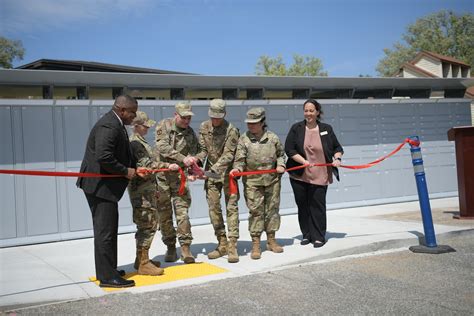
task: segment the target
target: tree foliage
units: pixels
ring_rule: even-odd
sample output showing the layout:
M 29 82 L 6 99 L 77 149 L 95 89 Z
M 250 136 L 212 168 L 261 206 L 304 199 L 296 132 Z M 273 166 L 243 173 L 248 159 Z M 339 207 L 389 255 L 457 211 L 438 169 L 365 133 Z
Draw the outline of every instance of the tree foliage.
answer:
M 4 37 L 0 35 L 0 68 L 12 68 L 12 64 L 13 60 L 17 59 L 22 60 L 24 55 L 24 49 L 21 40 L 11 40 Z
M 305 56 L 294 54 L 293 57 L 293 63 L 288 68 L 280 55 L 274 58 L 264 55 L 259 57 L 259 59 L 256 65 L 256 75 L 279 76 L 328 76 L 327 72 L 323 70 L 323 65 L 321 59 L 311 56 Z
M 402 64 L 411 60 L 415 57 L 418 52 L 424 50 L 456 58 L 470 65 L 474 68 L 474 15 L 469 13 L 458 15 L 451 11 L 444 10 L 419 19 L 414 23 L 409 25 L 406 32 L 402 37 L 403 41 L 395 43 L 391 49 L 387 48 L 384 49 L 385 57 L 380 60 L 376 68 L 379 75 L 384 76 L 393 76 Z

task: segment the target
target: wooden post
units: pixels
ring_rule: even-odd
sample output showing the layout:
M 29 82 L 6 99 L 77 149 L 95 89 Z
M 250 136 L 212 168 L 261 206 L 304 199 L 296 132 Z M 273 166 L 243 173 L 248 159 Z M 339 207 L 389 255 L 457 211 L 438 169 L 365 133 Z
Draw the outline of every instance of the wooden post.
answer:
M 460 216 L 454 216 L 454 218 L 461 219 L 474 219 L 474 126 L 465 126 L 463 127 L 453 127 L 448 132 L 448 140 L 455 141 L 457 173 L 460 210 Z

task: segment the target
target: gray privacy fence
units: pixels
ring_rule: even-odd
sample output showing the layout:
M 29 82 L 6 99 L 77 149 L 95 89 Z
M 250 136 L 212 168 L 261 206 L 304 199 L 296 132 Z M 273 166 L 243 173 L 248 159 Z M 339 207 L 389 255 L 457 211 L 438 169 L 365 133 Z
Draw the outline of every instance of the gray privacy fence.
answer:
M 421 138 L 429 191 L 431 197 L 457 196 L 457 188 L 454 143 L 447 141 L 447 130 L 454 126 L 471 125 L 469 99 L 417 99 L 412 100 L 323 100 L 324 121 L 332 125 L 345 150 L 344 164 L 362 164 L 376 159 L 390 152 L 408 136 L 417 134 Z M 113 101 L 105 100 L 5 100 L 0 100 L 0 134 L 1 140 L 0 169 L 7 169 L 78 172 L 89 131 L 100 116 L 110 110 Z M 89 209 L 82 191 L 75 187 L 75 178 L 0 175 L 0 201 L 1 209 L 0 232 L 0 247 L 87 237 L 92 236 L 92 223 Z M 416 188 L 408 145 L 397 154 L 373 168 L 361 170 L 341 169 L 341 182 L 331 184 L 328 193 L 328 208 L 339 208 L 393 202 L 417 200 Z M 303 119 L 302 100 L 259 100 L 255 101 L 229 101 L 227 119 L 236 125 L 242 133 L 246 131 L 244 120 L 246 111 L 253 106 L 263 106 L 266 110 L 269 129 L 275 132 L 283 143 L 291 124 Z M 193 202 L 189 213 L 193 224 L 209 223 L 208 210 L 203 190 L 203 181 L 195 181 L 191 186 Z M 173 115 L 175 101 L 151 101 L 139 101 L 139 107 L 157 121 Z M 131 232 L 135 230 L 130 202 L 126 193 L 120 204 L 120 232 Z M 281 214 L 288 214 L 297 212 L 287 174 L 283 176 L 282 184 Z M 201 122 L 207 119 L 208 101 L 192 101 L 194 115 L 192 125 L 196 132 Z M 248 212 L 242 195 L 239 205 L 242 218 L 246 218 Z M 155 139 L 151 129 L 147 139 L 151 144 Z

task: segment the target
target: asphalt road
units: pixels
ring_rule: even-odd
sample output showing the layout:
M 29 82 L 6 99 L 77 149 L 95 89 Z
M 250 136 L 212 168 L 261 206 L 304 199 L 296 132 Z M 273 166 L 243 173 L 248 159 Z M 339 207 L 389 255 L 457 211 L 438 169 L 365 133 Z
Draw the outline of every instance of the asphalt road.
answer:
M 204 284 L 137 294 L 115 294 L 102 297 L 17 310 L 11 312 L 16 314 L 81 315 L 89 314 L 118 315 L 138 314 L 191 315 L 316 315 L 392 314 L 441 315 L 472 315 L 474 310 L 474 230 L 446 234 L 438 238 L 438 244 L 449 245 L 458 251 L 439 255 L 415 254 L 407 250 L 383 254 L 355 258 L 350 257 L 299 266 L 271 272 L 215 281 Z

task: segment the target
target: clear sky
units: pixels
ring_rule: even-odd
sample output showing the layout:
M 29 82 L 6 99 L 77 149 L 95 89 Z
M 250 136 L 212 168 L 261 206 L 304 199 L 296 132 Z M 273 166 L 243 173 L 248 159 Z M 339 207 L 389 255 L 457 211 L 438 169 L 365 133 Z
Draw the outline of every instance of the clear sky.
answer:
M 419 18 L 443 9 L 448 9 L 458 13 L 474 13 L 474 1 L 469 0 L 255 0 L 42 0 L 0 0 L 0 34 L 11 39 L 21 39 L 26 51 L 23 61 L 15 62 L 15 67 L 41 58 L 92 61 L 211 75 L 254 75 L 256 63 L 260 55 L 282 56 L 287 63 L 291 63 L 293 54 L 310 55 L 320 58 L 331 77 L 353 77 L 361 74 L 375 76 L 377 62 L 384 56 L 383 50 L 400 40 L 408 25 Z

